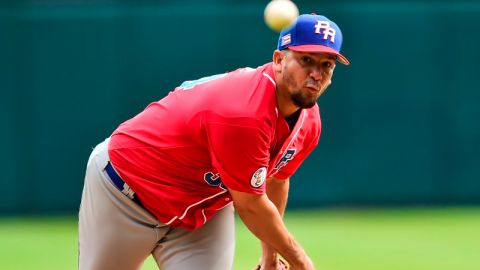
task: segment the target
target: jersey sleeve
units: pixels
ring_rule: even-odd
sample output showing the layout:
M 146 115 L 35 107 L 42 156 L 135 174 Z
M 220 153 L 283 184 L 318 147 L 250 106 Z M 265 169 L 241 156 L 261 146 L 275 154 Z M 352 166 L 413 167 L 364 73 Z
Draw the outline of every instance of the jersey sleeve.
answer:
M 222 183 L 228 188 L 238 191 L 256 194 L 261 194 L 265 193 L 265 181 L 269 158 L 269 138 L 268 133 L 256 119 L 229 119 L 228 124 L 226 121 L 206 123 L 206 132 L 213 166 L 217 169 L 220 175 Z

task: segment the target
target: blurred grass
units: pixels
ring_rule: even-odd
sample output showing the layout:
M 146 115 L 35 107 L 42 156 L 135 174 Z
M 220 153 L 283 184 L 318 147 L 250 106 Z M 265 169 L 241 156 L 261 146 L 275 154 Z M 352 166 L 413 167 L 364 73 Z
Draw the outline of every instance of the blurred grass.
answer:
M 329 210 L 290 211 L 286 215 L 286 222 L 291 231 L 308 252 L 319 270 L 476 270 L 480 269 L 480 208 L 437 208 L 433 209 L 413 209 Z M 77 217 L 20 217 L 0 219 L 0 270 L 41 269 L 55 270 L 76 269 L 77 261 Z M 244 225 L 237 222 L 237 247 L 235 261 L 235 270 L 252 269 L 260 254 L 259 242 L 248 232 Z M 153 260 L 149 258 L 142 269 L 147 270 L 157 269 Z

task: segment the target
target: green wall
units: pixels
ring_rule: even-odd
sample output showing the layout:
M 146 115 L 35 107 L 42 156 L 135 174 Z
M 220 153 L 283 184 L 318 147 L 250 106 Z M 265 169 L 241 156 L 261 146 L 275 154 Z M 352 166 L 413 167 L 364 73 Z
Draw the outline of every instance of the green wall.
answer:
M 268 1 L 212 1 L 67 1 L 13 1 L 0 3 L 0 140 L 4 148 L 0 160 L 0 214 L 22 213 L 77 212 L 83 183 L 84 168 L 92 147 L 109 135 L 118 124 L 142 110 L 147 103 L 160 98 L 182 81 L 231 70 L 243 66 L 257 66 L 269 61 L 278 36 L 263 24 L 263 9 Z M 427 204 L 431 205 L 480 203 L 480 72 L 477 66 L 480 61 L 480 3 L 464 1 L 325 1 L 296 1 L 302 13 L 316 12 L 334 19 L 342 28 L 344 35 L 344 53 L 352 62 L 351 67 L 338 66 L 332 86 L 320 101 L 323 123 L 323 132 L 319 146 L 293 179 L 290 207 L 318 206 Z

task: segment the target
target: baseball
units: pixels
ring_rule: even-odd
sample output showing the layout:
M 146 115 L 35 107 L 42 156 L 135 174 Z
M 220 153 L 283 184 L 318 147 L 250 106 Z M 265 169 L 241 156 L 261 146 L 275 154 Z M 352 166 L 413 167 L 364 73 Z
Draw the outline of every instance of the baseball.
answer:
M 267 25 L 274 31 L 279 32 L 284 28 L 290 25 L 296 18 L 299 14 L 299 11 L 297 7 L 292 1 L 288 0 L 273 0 L 265 7 L 264 14 L 264 18 Z

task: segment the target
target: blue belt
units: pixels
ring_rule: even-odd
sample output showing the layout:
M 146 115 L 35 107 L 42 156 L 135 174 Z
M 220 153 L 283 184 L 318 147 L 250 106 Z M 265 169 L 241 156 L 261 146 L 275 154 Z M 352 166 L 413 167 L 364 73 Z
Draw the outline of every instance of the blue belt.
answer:
M 125 195 L 139 205 L 143 207 L 142 203 L 140 201 L 136 195 L 131 189 L 121 178 L 117 173 L 110 162 L 109 161 L 105 168 L 105 170 L 112 181 L 117 188 Z

